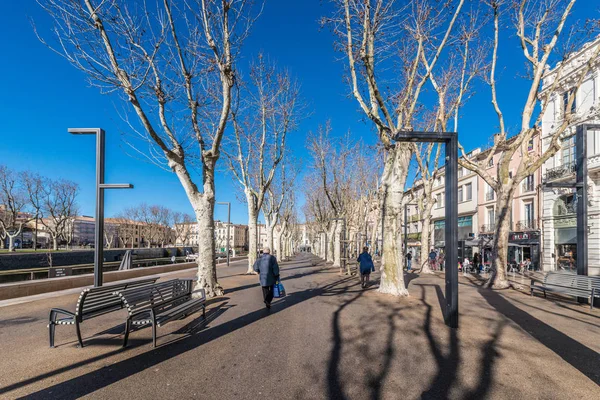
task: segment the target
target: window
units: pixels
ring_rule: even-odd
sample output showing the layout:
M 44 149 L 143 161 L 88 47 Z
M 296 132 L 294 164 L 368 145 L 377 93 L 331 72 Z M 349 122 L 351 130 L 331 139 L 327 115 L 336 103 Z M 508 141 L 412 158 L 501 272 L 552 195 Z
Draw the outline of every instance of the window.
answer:
M 588 139 L 587 146 L 588 156 L 600 155 L 600 130 L 593 130 L 589 129 L 587 135 L 587 141 Z
M 494 200 L 495 196 L 494 195 L 494 191 L 492 187 L 488 184 L 486 184 L 486 187 L 485 200 L 488 201 Z
M 523 192 L 529 192 L 534 191 L 534 176 L 532 175 L 530 175 L 526 177 L 523 182 Z
M 528 152 L 532 152 L 534 149 L 534 140 L 535 139 L 531 138 L 528 143 L 527 150 Z
M 494 160 L 492 156 L 488 162 L 487 167 L 490 168 L 488 167 L 493 167 L 494 164 Z
M 438 193 L 436 196 L 436 208 L 443 208 L 444 206 L 444 197 L 442 193 Z
M 574 163 L 576 159 L 575 136 L 573 136 L 563 139 L 562 144 L 561 157 L 562 155 L 562 165 L 566 166 Z
M 458 178 L 459 178 L 463 177 L 464 173 L 464 171 L 463 167 L 459 167 L 458 170 Z
M 494 207 L 488 207 L 486 211 L 487 223 L 489 226 L 493 226 L 495 223 L 495 212 Z
M 464 186 L 465 190 L 464 189 L 465 195 L 465 201 L 471 201 L 472 199 L 472 185 L 473 184 L 469 183 Z
M 531 201 L 529 202 L 525 202 L 524 205 L 524 219 L 527 227 L 531 227 L 532 224 L 534 219 L 534 211 L 533 202 Z
M 458 188 L 458 201 L 459 203 L 463 202 L 463 188 L 462 186 Z
M 564 108 L 563 109 L 566 115 L 569 99 L 570 96 L 573 96 L 573 101 L 571 107 L 570 112 L 573 113 L 576 111 L 576 105 L 577 99 L 575 93 L 571 90 L 563 93 L 563 104 Z
M 509 178 L 512 179 L 513 175 L 512 171 L 509 171 Z
M 459 217 L 458 220 L 458 227 L 471 227 L 472 225 L 472 216 L 465 216 L 463 217 Z

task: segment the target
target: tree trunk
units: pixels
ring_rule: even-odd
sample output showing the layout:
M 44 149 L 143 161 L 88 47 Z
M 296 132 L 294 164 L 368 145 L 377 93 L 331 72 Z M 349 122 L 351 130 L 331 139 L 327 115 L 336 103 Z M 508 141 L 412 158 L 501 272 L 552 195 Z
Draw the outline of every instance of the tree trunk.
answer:
M 334 250 L 333 267 L 340 267 L 340 272 L 343 273 L 341 261 L 341 243 L 342 225 L 340 221 L 334 221 L 335 226 L 333 235 L 334 241 Z
M 507 279 L 508 251 L 508 239 L 510 228 L 510 217 L 512 213 L 512 195 L 499 192 L 496 204 L 496 210 L 500 210 L 500 212 L 497 211 L 495 233 L 492 252 L 493 261 L 493 268 L 491 276 L 486 286 L 496 289 L 504 289 L 510 286 Z
M 270 218 L 265 217 L 266 228 L 267 232 L 267 244 L 268 246 L 271 250 L 273 252 L 275 251 L 274 246 L 274 233 L 275 225 L 270 219 Z
M 57 236 L 53 236 L 53 249 L 54 251 L 58 250 L 58 240 Z
M 285 228 L 285 224 L 281 226 L 277 233 L 278 240 L 277 241 L 277 247 L 276 254 L 277 258 L 281 261 L 283 260 L 283 244 Z
M 371 233 L 371 253 L 374 253 L 374 250 L 377 246 L 377 239 L 379 232 L 379 224 L 381 217 L 380 212 L 380 208 L 376 214 L 376 217 L 374 222 L 373 229 Z
M 257 260 L 258 244 L 258 232 L 257 228 L 258 212 L 252 195 L 247 194 L 248 214 L 249 242 L 248 265 L 247 274 L 256 274 L 253 269 L 254 264 Z
M 381 273 L 381 280 L 378 292 L 398 296 L 407 296 L 408 292 L 405 286 L 402 268 L 403 263 L 402 246 L 402 238 L 399 220 L 404 189 L 411 153 L 407 145 L 398 145 L 387 152 L 382 178 L 382 207 L 384 215 L 383 222 L 383 250 L 380 269 Z
M 9 246 L 8 248 L 9 252 L 14 252 L 15 250 L 14 244 L 14 240 L 17 235 L 13 235 L 7 234 L 7 235 L 9 239 Z
M 327 235 L 327 262 L 334 262 L 334 246 L 335 238 L 334 238 L 336 226 L 335 222 L 332 222 Z
M 431 211 L 433 207 L 433 202 L 429 202 L 424 208 L 422 224 L 421 235 L 421 249 L 419 258 L 419 262 L 421 265 L 421 273 L 432 274 L 433 272 L 430 267 L 428 262 L 429 258 L 429 254 L 431 247 L 431 228 Z
M 193 206 L 198 225 L 198 258 L 197 256 L 198 269 L 196 277 L 197 283 L 195 287 L 205 289 L 207 297 L 211 297 L 223 295 L 223 290 L 217 280 L 217 275 L 215 259 L 214 224 L 214 196 L 205 196 L 198 195 L 193 202 Z

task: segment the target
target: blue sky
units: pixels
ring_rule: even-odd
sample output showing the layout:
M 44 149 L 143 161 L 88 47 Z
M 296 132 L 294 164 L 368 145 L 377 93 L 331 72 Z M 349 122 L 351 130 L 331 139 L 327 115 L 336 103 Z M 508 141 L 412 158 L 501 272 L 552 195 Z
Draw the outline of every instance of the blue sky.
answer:
M 4 39 L 0 44 L 2 88 L 0 92 L 0 108 L 2 115 L 0 130 L 0 163 L 17 170 L 33 170 L 53 178 L 63 177 L 78 182 L 81 188 L 79 203 L 83 214 L 94 215 L 94 138 L 90 136 L 72 136 L 67 133 L 68 127 L 103 127 L 107 133 L 106 181 L 110 183 L 128 182 L 135 185 L 135 190 L 109 191 L 106 196 L 106 214 L 110 217 L 124 208 L 143 202 L 161 204 L 177 210 L 192 212 L 188 201 L 175 175 L 150 164 L 128 156 L 121 135 L 127 128 L 117 115 L 115 103 L 120 100 L 99 94 L 97 89 L 89 87 L 84 75 L 38 41 L 28 19 L 33 18 L 41 29 L 48 28 L 49 18 L 34 0 L 6 1 L 0 19 L 0 33 Z M 305 141 L 307 133 L 330 118 L 335 132 L 342 134 L 350 130 L 357 138 L 361 137 L 368 143 L 374 143 L 375 138 L 370 125 L 364 121 L 343 80 L 344 64 L 333 48 L 333 39 L 329 30 L 320 28 L 319 19 L 331 12 L 328 2 L 317 0 L 289 1 L 267 0 L 263 15 L 258 20 L 246 45 L 242 64 L 247 64 L 251 57 L 261 51 L 277 62 L 278 66 L 287 67 L 302 85 L 302 94 L 308 106 L 309 113 L 289 139 L 296 158 L 306 158 Z M 523 68 L 523 58 L 516 38 L 510 37 L 500 50 L 500 74 L 499 99 L 510 129 L 517 125 L 526 87 L 517 73 Z M 460 140 L 467 149 L 486 145 L 497 124 L 485 85 L 478 84 L 475 96 L 463 109 L 459 126 Z M 245 223 L 247 218 L 246 206 L 237 200 L 235 182 L 222 172 L 217 178 L 217 201 L 232 201 L 232 218 L 234 222 Z M 572 21 L 598 14 L 595 0 L 579 0 Z M 217 207 L 216 218 L 226 218 L 224 207 Z

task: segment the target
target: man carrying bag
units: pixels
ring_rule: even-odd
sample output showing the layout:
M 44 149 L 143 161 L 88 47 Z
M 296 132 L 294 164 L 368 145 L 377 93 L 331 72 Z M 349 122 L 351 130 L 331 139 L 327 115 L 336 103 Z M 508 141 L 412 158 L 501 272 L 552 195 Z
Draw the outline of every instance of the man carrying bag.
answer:
M 253 267 L 254 271 L 259 273 L 259 280 L 262 287 L 264 302 L 267 309 L 270 309 L 271 303 L 274 296 L 274 285 L 279 282 L 279 267 L 276 258 L 270 254 L 270 248 L 265 247 L 260 258 L 258 258 Z

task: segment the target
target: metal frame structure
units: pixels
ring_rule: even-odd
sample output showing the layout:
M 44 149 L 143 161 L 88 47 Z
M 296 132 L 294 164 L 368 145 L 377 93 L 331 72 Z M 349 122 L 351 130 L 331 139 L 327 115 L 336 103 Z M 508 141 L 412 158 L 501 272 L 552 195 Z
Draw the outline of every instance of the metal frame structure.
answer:
M 92 134 L 96 135 L 96 198 L 95 221 L 95 237 L 94 260 L 94 287 L 100 287 L 103 283 L 103 270 L 104 230 L 104 189 L 129 189 L 133 188 L 133 184 L 107 184 L 104 182 L 105 172 L 105 131 L 100 128 L 69 128 L 68 133 L 76 135 L 83 135 Z
M 456 266 L 458 259 L 458 173 L 458 134 L 454 132 L 427 132 L 409 131 L 407 132 L 400 132 L 393 137 L 396 142 L 432 142 L 445 144 L 445 234 L 446 258 L 445 279 L 446 287 L 445 294 L 446 306 L 444 318 L 446 325 L 452 328 L 458 328 L 458 270 Z
M 227 231 L 227 266 L 230 266 L 230 226 L 231 224 L 230 219 L 231 203 L 229 202 L 216 202 L 216 204 L 221 205 L 227 205 L 228 209 Z

